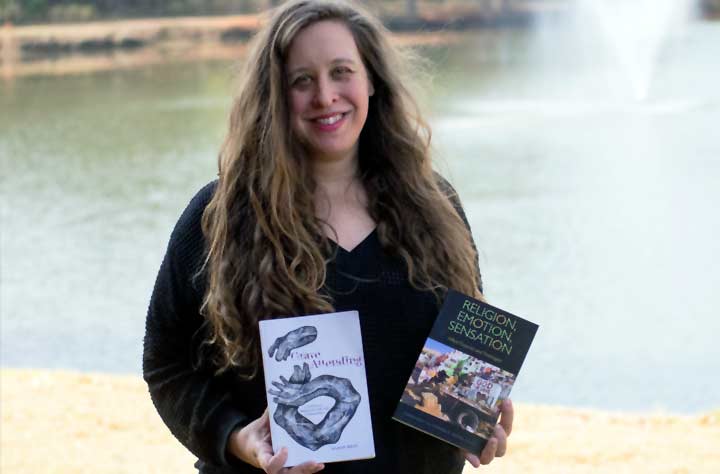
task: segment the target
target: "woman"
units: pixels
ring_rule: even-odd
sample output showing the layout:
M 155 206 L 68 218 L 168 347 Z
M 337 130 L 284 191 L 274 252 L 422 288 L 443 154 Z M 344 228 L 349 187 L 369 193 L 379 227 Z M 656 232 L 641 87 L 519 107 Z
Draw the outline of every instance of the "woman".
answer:
M 512 422 L 512 407 L 508 402 L 494 436 L 482 453 L 466 453 L 390 419 L 448 287 L 481 297 L 477 256 L 459 202 L 449 185 L 431 170 L 427 129 L 417 113 L 400 77 L 401 63 L 379 22 L 344 3 L 303 0 L 284 4 L 257 35 L 246 63 L 241 90 L 232 108 L 229 130 L 219 158 L 219 179 L 205 187 L 193 198 L 175 227 L 156 282 L 147 317 L 143 372 L 158 411 L 174 435 L 200 459 L 196 465 L 202 473 L 309 472 L 352 473 L 368 472 L 461 473 L 466 458 L 475 466 L 503 455 Z M 334 311 L 358 310 L 360 315 L 376 451 L 376 459 L 324 465 L 310 462 L 284 470 L 286 451 L 272 452 L 259 354 L 258 319 Z

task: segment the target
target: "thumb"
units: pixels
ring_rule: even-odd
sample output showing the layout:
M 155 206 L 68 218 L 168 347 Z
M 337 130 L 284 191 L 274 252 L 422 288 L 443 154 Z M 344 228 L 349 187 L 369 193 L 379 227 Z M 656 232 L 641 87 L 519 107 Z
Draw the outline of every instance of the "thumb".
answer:
M 265 462 L 261 463 L 261 467 L 269 474 L 275 474 L 280 472 L 283 468 L 287 460 L 288 454 L 287 448 L 283 446 L 277 454 L 273 455 L 269 455 L 267 452 L 268 456 Z

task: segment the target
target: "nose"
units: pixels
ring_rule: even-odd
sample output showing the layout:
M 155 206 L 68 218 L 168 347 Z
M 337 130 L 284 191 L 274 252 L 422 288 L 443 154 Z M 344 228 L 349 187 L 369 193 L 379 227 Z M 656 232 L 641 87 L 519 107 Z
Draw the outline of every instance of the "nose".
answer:
M 337 93 L 331 81 L 325 78 L 318 79 L 314 97 L 315 106 L 319 108 L 325 108 L 330 106 L 337 99 Z

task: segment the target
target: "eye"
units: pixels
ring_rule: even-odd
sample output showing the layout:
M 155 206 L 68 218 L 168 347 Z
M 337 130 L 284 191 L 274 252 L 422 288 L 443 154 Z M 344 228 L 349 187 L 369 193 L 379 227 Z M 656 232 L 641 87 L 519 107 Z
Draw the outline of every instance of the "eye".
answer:
M 309 85 L 312 81 L 312 77 L 310 75 L 306 74 L 301 74 L 293 79 L 290 84 L 294 87 L 301 87 Z
M 352 74 L 354 71 L 350 68 L 346 66 L 338 66 L 334 68 L 332 72 L 334 77 L 343 77 Z

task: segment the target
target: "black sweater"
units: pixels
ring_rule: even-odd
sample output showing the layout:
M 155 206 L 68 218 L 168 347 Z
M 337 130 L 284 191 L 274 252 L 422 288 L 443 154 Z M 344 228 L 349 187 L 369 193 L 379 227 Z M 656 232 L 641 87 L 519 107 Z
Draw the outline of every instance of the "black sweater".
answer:
M 200 224 L 201 216 L 217 185 L 212 182 L 199 191 L 182 214 L 172 234 L 157 278 L 147 314 L 143 361 L 143 372 L 153 401 L 160 415 L 177 439 L 199 458 L 197 466 L 202 473 L 214 474 L 262 472 L 226 454 L 225 447 L 231 431 L 259 417 L 266 407 L 266 395 L 262 373 L 250 381 L 241 381 L 233 370 L 216 377 L 209 363 L 197 365 L 206 327 L 199 310 L 205 288 L 204 276 L 196 276 L 206 250 Z M 350 253 L 337 246 L 335 258 L 328 264 L 325 290 L 332 295 L 336 311 L 359 310 L 376 453 L 375 459 L 327 464 L 323 472 L 330 474 L 367 473 L 461 473 L 465 461 L 458 449 L 395 421 L 391 417 L 438 311 L 438 304 L 432 294 L 414 289 L 409 284 L 404 262 L 385 253 L 374 231 Z M 457 203 L 457 208 L 463 218 L 462 210 Z

